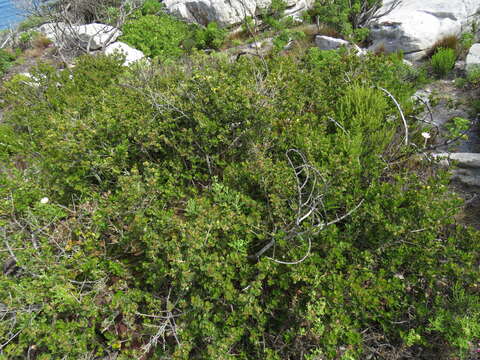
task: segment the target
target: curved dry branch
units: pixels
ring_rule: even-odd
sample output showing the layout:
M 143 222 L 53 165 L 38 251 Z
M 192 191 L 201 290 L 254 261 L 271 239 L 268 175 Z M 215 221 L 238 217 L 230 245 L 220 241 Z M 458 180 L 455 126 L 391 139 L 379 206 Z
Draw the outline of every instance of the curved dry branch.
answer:
M 328 189 L 326 181 L 317 169 L 309 163 L 305 155 L 297 149 L 289 149 L 286 153 L 287 160 L 294 174 L 296 187 L 296 212 L 294 220 L 282 230 L 286 235 L 287 241 L 291 242 L 298 238 L 303 239 L 308 238 L 308 248 L 305 254 L 301 259 L 294 261 L 283 261 L 270 257 L 266 258 L 280 264 L 293 265 L 303 262 L 311 254 L 312 242 L 311 237 L 317 234 L 329 226 L 336 224 L 353 214 L 363 204 L 363 200 L 351 210 L 331 221 L 326 220 L 327 216 L 324 204 L 324 199 Z M 250 258 L 257 260 L 267 251 L 271 249 L 277 242 L 274 234 L 272 240 Z M 304 226 L 306 220 L 308 225 Z
M 401 118 L 403 122 L 405 130 L 405 145 L 407 145 L 408 147 L 409 141 L 409 134 L 408 125 L 404 115 L 401 107 L 399 103 L 393 95 L 387 90 L 381 87 L 378 88 L 381 90 L 389 96 L 393 101 L 397 107 L 401 116 Z
M 275 262 L 279 264 L 291 265 L 295 265 L 300 263 L 307 259 L 311 252 L 311 248 L 312 244 L 310 236 L 308 239 L 308 249 L 304 256 L 300 259 L 296 261 L 290 262 L 283 261 L 268 257 L 266 258 L 268 259 Z

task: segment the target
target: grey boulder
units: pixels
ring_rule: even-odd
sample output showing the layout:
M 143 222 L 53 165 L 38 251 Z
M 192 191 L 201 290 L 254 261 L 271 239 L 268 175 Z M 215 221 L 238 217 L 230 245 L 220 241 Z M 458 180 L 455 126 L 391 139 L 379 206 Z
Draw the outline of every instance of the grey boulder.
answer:
M 480 44 L 478 43 L 473 45 L 470 49 L 468 54 L 466 58 L 465 65 L 467 73 L 471 72 L 476 69 L 480 69 Z
M 351 44 L 347 41 L 339 38 L 335 38 L 327 36 L 321 35 L 317 35 L 315 38 L 315 42 L 316 46 L 322 50 L 334 50 L 338 49 L 342 47 L 347 47 Z
M 62 48 L 67 47 L 72 44 L 75 44 L 83 48 L 84 50 L 91 51 L 99 50 L 115 42 L 122 33 L 119 29 L 108 25 L 96 23 L 81 25 L 68 25 L 64 23 L 48 23 L 39 27 L 37 30 L 41 32 L 54 43 L 57 47 Z
M 389 13 L 381 17 L 370 25 L 371 37 L 373 44 L 370 49 L 375 50 L 382 48 L 388 53 L 402 50 L 408 60 L 418 60 L 425 56 L 434 44 L 446 36 L 457 35 L 466 30 L 475 19 L 480 8 L 480 0 L 403 0 L 400 4 Z M 378 13 L 384 13 L 392 4 L 393 0 L 385 0 L 382 8 Z
M 105 54 L 107 55 L 120 54 L 126 57 L 123 65 L 128 66 L 136 62 L 145 58 L 145 56 L 143 52 L 132 47 L 122 42 L 118 41 L 109 45 L 105 49 Z
M 224 27 L 235 25 L 242 23 L 246 17 L 256 17 L 263 11 L 271 6 L 271 0 L 164 0 L 164 4 L 170 12 L 182 18 L 187 21 L 205 25 L 211 22 L 215 22 Z M 284 15 L 291 16 L 295 16 L 307 9 L 313 4 L 314 0 L 287 0 L 287 9 Z

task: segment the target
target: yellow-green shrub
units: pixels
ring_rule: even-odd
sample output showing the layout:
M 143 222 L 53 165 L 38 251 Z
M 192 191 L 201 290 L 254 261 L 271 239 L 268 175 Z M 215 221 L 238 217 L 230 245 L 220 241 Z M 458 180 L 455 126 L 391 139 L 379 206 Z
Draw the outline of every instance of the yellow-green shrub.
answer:
M 432 57 L 430 61 L 433 70 L 435 74 L 439 76 L 443 76 L 447 74 L 452 70 L 455 64 L 456 58 L 456 54 L 454 49 L 448 48 L 439 48 L 436 52 Z
M 0 299 L 11 316 L 0 319 L 1 338 L 15 337 L 1 350 L 8 359 L 23 359 L 29 351 L 45 359 L 117 356 L 121 358 L 225 359 L 234 356 L 245 359 L 365 358 L 388 347 L 398 354 L 404 351 L 435 351 L 451 357 L 468 354 L 470 342 L 479 338 L 478 257 L 480 246 L 478 233 L 453 224 L 452 217 L 459 203 L 447 190 L 447 176 L 441 172 L 422 179 L 408 166 L 387 163 L 405 150 L 395 140 L 401 130 L 396 106 L 377 87 L 389 88 L 409 115 L 412 87 L 400 77 L 399 65 L 389 58 L 314 51 L 301 58 L 241 59 L 235 63 L 221 56 L 193 58 L 187 63 L 154 68 L 123 69 L 121 60 L 99 56 L 81 58 L 71 74 L 39 67 L 37 88 L 21 82 L 8 83 L 2 94 L 6 102 L 5 122 L 0 125 L 0 223 L 2 234 L 17 258 L 18 277 L 0 276 Z M 310 222 L 294 227 L 298 209 L 294 174 L 285 154 L 296 148 L 325 180 L 308 186 L 322 194 L 318 221 L 331 221 L 364 201 L 352 215 L 316 234 Z M 312 249 L 304 261 L 291 266 L 274 263 L 269 257 L 290 261 L 304 256 L 309 235 Z M 277 244 L 257 259 L 254 255 L 274 238 Z M 304 236 L 288 237 L 293 228 Z M 0 252 L 0 261 L 6 261 L 9 252 Z M 418 163 L 417 170 L 430 170 Z

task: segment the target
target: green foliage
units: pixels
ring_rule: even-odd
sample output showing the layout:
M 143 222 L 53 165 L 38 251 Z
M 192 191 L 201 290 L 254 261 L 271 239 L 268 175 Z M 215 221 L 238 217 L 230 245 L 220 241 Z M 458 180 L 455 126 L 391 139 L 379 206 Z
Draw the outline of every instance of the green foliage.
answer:
M 287 3 L 283 0 L 273 0 L 269 8 L 264 10 L 262 16 L 262 21 L 272 29 L 276 31 L 281 31 L 287 28 L 285 22 L 292 18 L 284 18 L 284 12 L 287 7 Z
M 29 30 L 21 33 L 18 38 L 20 48 L 24 50 L 32 45 L 32 41 L 40 36 L 39 32 L 33 30 Z
M 466 80 L 469 85 L 476 88 L 480 86 L 480 66 L 476 66 L 471 69 L 470 68 L 467 72 Z
M 273 39 L 274 50 L 278 52 L 279 51 L 283 50 L 291 41 L 298 40 L 304 38 L 305 38 L 305 34 L 303 32 L 286 29 L 282 31 Z
M 380 6 L 383 0 L 341 0 L 337 1 L 323 0 L 316 0 L 313 7 L 309 12 L 311 20 L 317 20 L 333 28 L 339 32 L 344 36 L 356 41 L 362 41 L 366 39 L 368 35 L 368 29 L 364 27 L 369 18 L 364 16 L 372 9 Z
M 16 56 L 10 52 L 6 50 L 0 49 L 0 78 L 5 73 L 15 60 Z
M 453 117 L 445 126 L 449 133 L 448 132 L 448 137 L 452 139 L 458 138 L 458 137 L 462 136 L 463 133 L 469 129 L 471 124 L 470 120 L 460 117 Z M 463 139 L 464 137 L 466 140 L 467 135 L 463 135 Z
M 469 344 L 480 337 L 480 311 L 478 299 L 480 239 L 477 232 L 454 224 L 452 218 L 460 203 L 448 190 L 448 174 L 432 172 L 428 164 L 406 161 L 402 167 L 395 159 L 409 151 L 400 145 L 402 133 L 397 107 L 378 87 L 387 88 L 401 104 L 408 119 L 413 109 L 412 87 L 405 79 L 401 62 L 391 57 L 371 56 L 360 58 L 345 51 L 327 52 L 314 48 L 302 57 L 241 58 L 234 63 L 222 55 L 192 57 L 189 62 L 130 69 L 122 67 L 120 59 L 101 56 L 80 58 L 71 73 L 41 66 L 33 74 L 38 80 L 38 87 L 21 81 L 9 81 L 2 90 L 5 112 L 0 128 L 0 227 L 17 259 L 18 275 L 0 277 L 0 297 L 8 315 L 0 319 L 0 338 L 12 338 L 0 355 L 13 360 L 26 358 L 29 349 L 40 359 L 100 358 L 116 354 L 118 359 L 148 358 L 201 359 L 363 359 L 393 348 L 385 357 L 399 358 L 401 351 L 443 353 L 448 359 L 469 354 Z M 322 207 L 317 216 L 294 226 L 299 212 L 295 173 L 284 154 L 295 148 L 305 157 L 292 157 L 293 166 L 307 164 L 318 171 L 315 183 L 305 179 L 315 194 L 321 194 Z M 361 206 L 348 217 L 318 232 L 313 227 L 317 221 L 331 221 L 353 209 L 363 199 Z M 268 258 L 289 261 L 301 259 L 311 240 L 311 249 L 304 261 L 292 266 L 277 263 Z M 256 260 L 255 254 L 273 239 L 276 245 Z M 2 263 L 10 255 L 0 251 Z
M 143 15 L 158 15 L 164 8 L 164 6 L 157 0 L 147 0 L 143 3 L 141 11 Z
M 256 32 L 255 23 L 255 21 L 253 17 L 251 16 L 246 16 L 242 24 L 242 32 L 247 34 L 254 33 Z
M 185 50 L 200 49 L 219 49 L 222 45 L 228 32 L 221 28 L 214 22 L 210 23 L 205 27 L 201 27 L 196 25 L 190 25 L 168 14 L 162 12 L 162 5 L 156 1 L 152 0 L 144 4 L 141 13 L 137 13 L 136 16 L 124 25 L 122 40 L 136 48 L 144 52 L 145 55 L 151 57 L 157 57 L 164 60 L 177 58 L 183 54 Z
M 475 42 L 475 33 L 469 32 L 465 32 L 464 34 L 463 32 L 460 38 L 460 42 L 461 52 L 465 55 Z
M 287 2 L 284 0 L 272 0 L 269 8 L 270 12 L 275 18 L 279 18 L 283 17 L 285 11 L 287 7 Z
M 454 49 L 448 48 L 439 48 L 436 52 L 432 57 L 430 62 L 432 69 L 436 75 L 440 76 L 444 76 L 450 72 L 453 68 L 455 64 L 456 58 L 456 54 Z
M 205 27 L 200 27 L 194 31 L 193 35 L 194 43 L 195 47 L 199 49 L 219 49 L 224 42 L 228 32 L 224 29 L 220 28 L 215 22 L 211 22 Z
M 136 18 L 126 23 L 122 29 L 123 35 L 121 39 L 130 45 L 142 51 L 146 56 L 153 57 L 159 57 L 163 59 L 169 59 L 178 57 L 184 52 L 181 47 L 182 41 L 186 39 L 189 35 L 189 28 L 187 24 L 168 15 L 163 14 L 161 15 L 147 15 Z

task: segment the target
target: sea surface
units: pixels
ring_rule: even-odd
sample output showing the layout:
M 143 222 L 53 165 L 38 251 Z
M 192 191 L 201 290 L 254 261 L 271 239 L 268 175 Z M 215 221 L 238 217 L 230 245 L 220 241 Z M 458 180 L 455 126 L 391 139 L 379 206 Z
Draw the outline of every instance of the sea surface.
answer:
M 20 10 L 13 5 L 14 1 L 12 0 L 0 0 L 0 30 L 5 29 L 14 24 L 18 23 L 22 18 Z

